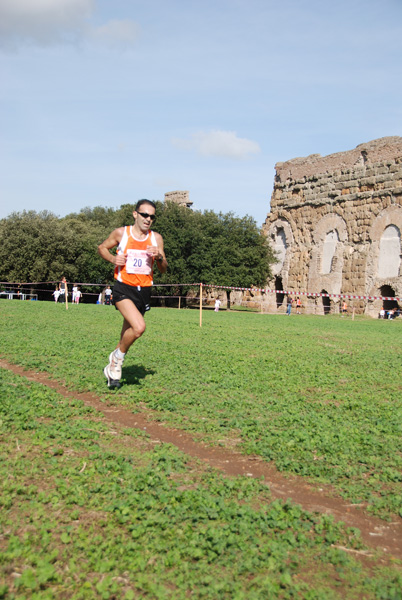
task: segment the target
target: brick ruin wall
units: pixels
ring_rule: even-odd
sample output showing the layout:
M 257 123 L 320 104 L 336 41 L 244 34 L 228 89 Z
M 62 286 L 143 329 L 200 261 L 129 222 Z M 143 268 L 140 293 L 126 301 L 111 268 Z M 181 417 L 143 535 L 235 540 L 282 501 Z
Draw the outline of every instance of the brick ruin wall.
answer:
M 165 193 L 164 198 L 164 202 L 173 202 L 182 206 L 186 206 L 186 207 L 190 208 L 193 203 L 189 197 L 189 191 L 173 191 Z
M 273 269 L 273 278 L 268 283 L 269 289 L 280 289 L 303 293 L 303 303 L 310 312 L 325 312 L 323 297 L 314 297 L 312 293 L 343 294 L 366 296 L 391 296 L 402 297 L 401 235 L 402 227 L 402 137 L 387 137 L 359 145 L 353 150 L 325 156 L 313 155 L 277 164 L 270 211 L 262 228 L 277 253 L 278 261 Z M 384 301 L 364 299 L 350 301 L 356 311 L 376 316 Z M 266 310 L 277 310 L 282 296 L 268 293 L 263 301 Z M 331 298 L 331 305 L 339 304 L 339 300 Z M 278 310 L 286 310 L 282 304 Z

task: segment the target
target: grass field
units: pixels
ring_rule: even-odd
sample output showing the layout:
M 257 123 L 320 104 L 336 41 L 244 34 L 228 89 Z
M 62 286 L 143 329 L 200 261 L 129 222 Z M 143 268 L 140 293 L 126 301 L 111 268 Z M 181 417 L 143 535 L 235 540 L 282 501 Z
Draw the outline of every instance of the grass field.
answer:
M 271 502 L 266 485 L 246 478 L 226 479 L 168 445 L 152 445 L 144 433 L 109 429 L 98 415 L 78 402 L 69 403 L 55 392 L 3 370 L 1 384 L 0 432 L 1 438 L 1 509 L 0 568 L 4 581 L 0 598 L 251 598 L 367 598 L 402 599 L 401 566 L 387 567 L 363 563 L 341 549 L 362 550 L 359 534 L 324 516 L 311 515 L 291 503 Z M 205 312 L 201 329 L 196 310 L 153 309 L 146 317 L 148 330 L 128 354 L 123 370 L 123 388 L 109 393 L 102 370 L 117 339 L 122 319 L 113 307 L 86 305 L 65 307 L 51 303 L 0 301 L 1 357 L 27 368 L 45 372 L 77 391 L 92 391 L 107 402 L 133 410 L 152 409 L 154 418 L 192 433 L 195 439 L 261 456 L 284 472 L 295 473 L 311 481 L 329 485 L 339 494 L 386 520 L 402 518 L 402 379 L 401 374 L 402 320 L 393 322 L 334 317 L 274 316 L 249 313 Z

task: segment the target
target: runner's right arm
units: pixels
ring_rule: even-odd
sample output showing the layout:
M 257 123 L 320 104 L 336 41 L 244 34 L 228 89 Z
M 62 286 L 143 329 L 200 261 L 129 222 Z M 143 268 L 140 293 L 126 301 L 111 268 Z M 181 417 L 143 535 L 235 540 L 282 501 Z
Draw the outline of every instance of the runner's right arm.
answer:
M 102 242 L 98 247 L 98 252 L 101 257 L 105 260 L 115 265 L 119 266 L 123 266 L 126 262 L 127 256 L 126 254 L 119 254 L 115 255 L 110 252 L 111 249 L 118 246 L 123 236 L 124 229 L 125 228 L 121 227 L 116 229 L 109 235 L 107 239 Z

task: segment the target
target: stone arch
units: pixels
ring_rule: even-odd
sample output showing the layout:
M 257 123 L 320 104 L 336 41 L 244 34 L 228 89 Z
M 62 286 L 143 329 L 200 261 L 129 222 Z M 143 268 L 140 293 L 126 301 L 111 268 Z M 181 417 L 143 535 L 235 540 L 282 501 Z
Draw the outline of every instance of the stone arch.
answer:
M 396 296 L 402 297 L 402 250 L 401 243 L 402 221 L 402 207 L 398 205 L 391 205 L 380 213 L 374 221 L 368 233 L 370 245 L 367 255 L 366 286 L 366 294 L 370 296 L 382 296 L 381 289 L 385 286 L 390 286 Z M 376 314 L 381 307 L 382 302 L 378 300 L 368 304 L 367 312 Z M 390 260 L 386 257 L 387 250 L 391 250 L 393 258 Z M 398 257 L 398 242 L 399 244 L 399 260 Z
M 369 231 L 369 240 L 374 243 L 379 241 L 386 227 L 390 225 L 394 225 L 400 229 L 398 230 L 402 230 L 402 206 L 395 204 L 390 206 L 382 211 L 380 213 L 373 222 Z
M 320 219 L 317 224 L 313 232 L 312 238 L 314 244 L 318 245 L 323 243 L 326 235 L 329 231 L 337 230 L 339 237 L 339 241 L 343 242 L 343 243 L 347 241 L 347 228 L 346 223 L 343 218 L 339 215 L 334 213 L 329 213 Z
M 312 253 L 309 267 L 308 282 L 308 292 L 314 292 L 323 288 L 327 289 L 328 293 L 335 294 L 341 293 L 345 246 L 348 240 L 346 223 L 342 217 L 333 213 L 324 216 L 317 224 L 312 234 L 313 244 Z
M 385 228 L 379 242 L 379 252 L 377 270 L 377 275 L 379 279 L 391 278 L 398 277 L 400 273 L 401 257 L 401 230 L 395 225 L 390 224 Z
M 337 229 L 333 229 L 326 233 L 323 244 L 321 266 L 321 274 L 330 274 L 333 269 L 334 257 L 336 253 L 336 248 L 339 241 L 339 234 Z
M 286 235 L 283 227 L 278 226 L 275 233 L 271 234 L 272 241 L 274 250 L 278 259 L 273 268 L 277 274 L 282 269 L 286 256 L 287 245 Z
M 331 310 L 331 298 L 327 295 L 328 293 L 325 289 L 321 290 L 322 298 L 322 307 L 324 315 L 330 314 Z
M 280 211 L 273 215 L 273 219 L 269 226 L 264 228 L 264 232 L 273 250 L 278 252 L 278 262 L 270 267 L 273 275 L 269 282 L 269 286 L 274 286 L 279 293 L 270 295 L 267 305 L 268 309 L 275 310 L 282 310 L 284 307 L 284 295 L 282 291 L 288 288 L 288 283 L 290 266 L 293 249 L 297 243 L 297 229 L 292 219 L 288 219 L 286 214 Z
M 380 289 L 381 296 L 385 297 L 386 298 L 395 298 L 395 290 L 389 285 L 383 285 Z M 399 308 L 398 304 L 399 303 L 395 300 L 384 299 L 382 302 L 382 307 L 383 305 L 384 310 L 388 311 L 390 310 Z
M 294 237 L 291 225 L 286 219 L 279 215 L 276 220 L 272 222 L 267 232 L 267 236 L 273 249 L 278 255 L 278 260 L 272 267 L 273 275 L 281 274 L 282 278 L 286 280 L 289 269 L 291 249 L 294 244 Z

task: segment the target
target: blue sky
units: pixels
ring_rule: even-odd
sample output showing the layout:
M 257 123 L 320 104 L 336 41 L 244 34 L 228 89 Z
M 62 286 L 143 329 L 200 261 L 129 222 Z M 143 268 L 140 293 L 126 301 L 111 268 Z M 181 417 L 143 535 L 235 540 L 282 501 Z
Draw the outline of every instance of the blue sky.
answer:
M 249 214 L 261 225 L 268 213 L 276 162 L 316 153 L 325 155 L 355 148 L 358 144 L 385 136 L 402 135 L 402 0 L 389 0 L 173 0 L 0 0 L 0 218 L 25 210 L 47 210 L 62 216 L 89 206 L 117 207 L 144 198 L 163 200 L 166 191 L 189 190 L 194 209 Z

